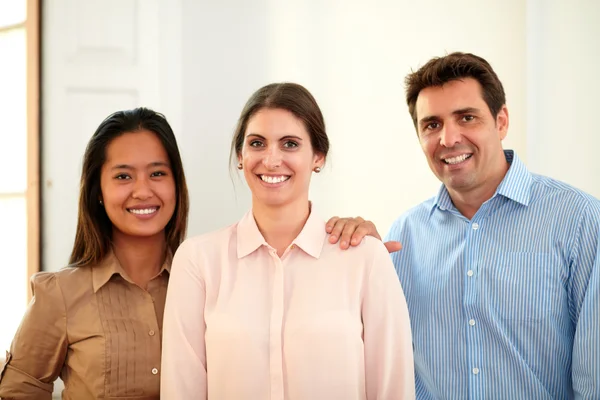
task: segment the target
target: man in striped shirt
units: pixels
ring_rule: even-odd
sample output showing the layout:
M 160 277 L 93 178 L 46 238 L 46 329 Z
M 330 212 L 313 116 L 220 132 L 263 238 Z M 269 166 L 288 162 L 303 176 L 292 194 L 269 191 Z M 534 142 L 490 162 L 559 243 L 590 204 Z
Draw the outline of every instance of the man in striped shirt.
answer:
M 408 106 L 423 151 L 433 172 L 443 184 L 436 196 L 405 212 L 393 225 L 386 239 L 389 249 L 396 242 L 402 242 L 403 250 L 391 254 L 408 302 L 413 334 L 417 399 L 600 399 L 600 200 L 564 183 L 529 172 L 513 151 L 503 150 L 502 141 L 507 133 L 509 118 L 502 84 L 487 61 L 472 54 L 454 53 L 431 61 L 406 77 Z M 344 219 L 333 228 L 332 241 L 336 241 L 346 224 L 341 240 L 348 243 L 352 230 L 361 223 L 351 239 L 360 240 L 365 233 L 378 237 L 373 223 Z M 327 224 L 331 232 L 334 219 Z

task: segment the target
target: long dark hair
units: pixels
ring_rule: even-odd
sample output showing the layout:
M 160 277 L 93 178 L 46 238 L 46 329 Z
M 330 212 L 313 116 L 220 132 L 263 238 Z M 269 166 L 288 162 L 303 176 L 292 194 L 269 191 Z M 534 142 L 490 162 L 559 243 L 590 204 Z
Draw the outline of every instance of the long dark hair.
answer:
M 132 110 L 118 111 L 107 117 L 99 126 L 89 141 L 84 156 L 80 185 L 78 219 L 75 239 L 69 263 L 73 266 L 87 266 L 97 264 L 109 253 L 112 234 L 112 224 L 104 208 L 98 203 L 101 197 L 100 174 L 106 159 L 106 150 L 111 141 L 125 133 L 146 130 L 154 133 L 160 140 L 168 155 L 174 177 L 177 201 L 174 213 L 165 228 L 167 247 L 173 254 L 185 237 L 189 205 L 188 192 L 181 158 L 174 133 L 163 115 L 147 108 L 137 108 Z

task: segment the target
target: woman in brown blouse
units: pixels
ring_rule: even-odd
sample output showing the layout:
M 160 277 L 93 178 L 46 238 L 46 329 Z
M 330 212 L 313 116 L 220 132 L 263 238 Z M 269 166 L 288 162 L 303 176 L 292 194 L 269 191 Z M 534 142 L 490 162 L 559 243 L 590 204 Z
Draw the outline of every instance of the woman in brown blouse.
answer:
M 188 194 L 180 155 L 172 129 L 163 116 L 151 110 L 140 108 L 114 113 L 101 123 L 88 144 L 83 164 L 76 236 L 69 266 L 57 272 L 40 272 L 31 279 L 34 296 L 14 338 L 4 366 L 0 367 L 0 399 L 50 399 L 55 379 L 60 376 L 64 383 L 63 399 L 159 399 L 162 320 L 171 257 L 185 236 L 188 211 Z

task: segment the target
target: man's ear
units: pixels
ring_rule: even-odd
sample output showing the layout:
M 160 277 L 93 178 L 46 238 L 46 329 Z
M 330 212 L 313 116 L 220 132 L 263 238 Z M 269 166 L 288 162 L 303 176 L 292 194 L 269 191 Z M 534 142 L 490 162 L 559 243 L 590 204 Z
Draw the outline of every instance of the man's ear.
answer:
M 507 107 L 504 104 L 496 116 L 496 124 L 498 131 L 500 140 L 504 140 L 507 135 L 509 124 L 509 116 Z

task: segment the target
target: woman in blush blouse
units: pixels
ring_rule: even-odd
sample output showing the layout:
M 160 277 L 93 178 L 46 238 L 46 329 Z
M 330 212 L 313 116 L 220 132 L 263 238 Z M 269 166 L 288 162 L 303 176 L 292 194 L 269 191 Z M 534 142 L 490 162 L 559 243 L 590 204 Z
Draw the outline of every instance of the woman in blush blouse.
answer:
M 322 170 L 329 150 L 329 143 L 322 114 L 312 95 L 302 86 L 290 83 L 267 85 L 253 94 L 241 114 L 232 144 L 232 153 L 252 193 L 252 208 L 238 223 L 218 231 L 185 240 L 174 257 L 165 310 L 161 387 L 161 398 L 168 400 L 210 399 L 218 400 L 249 399 L 294 400 L 410 399 L 415 397 L 410 321 L 404 296 L 388 252 L 380 241 L 367 236 L 361 245 L 344 251 L 326 239 L 325 224 L 308 198 L 311 175 Z

